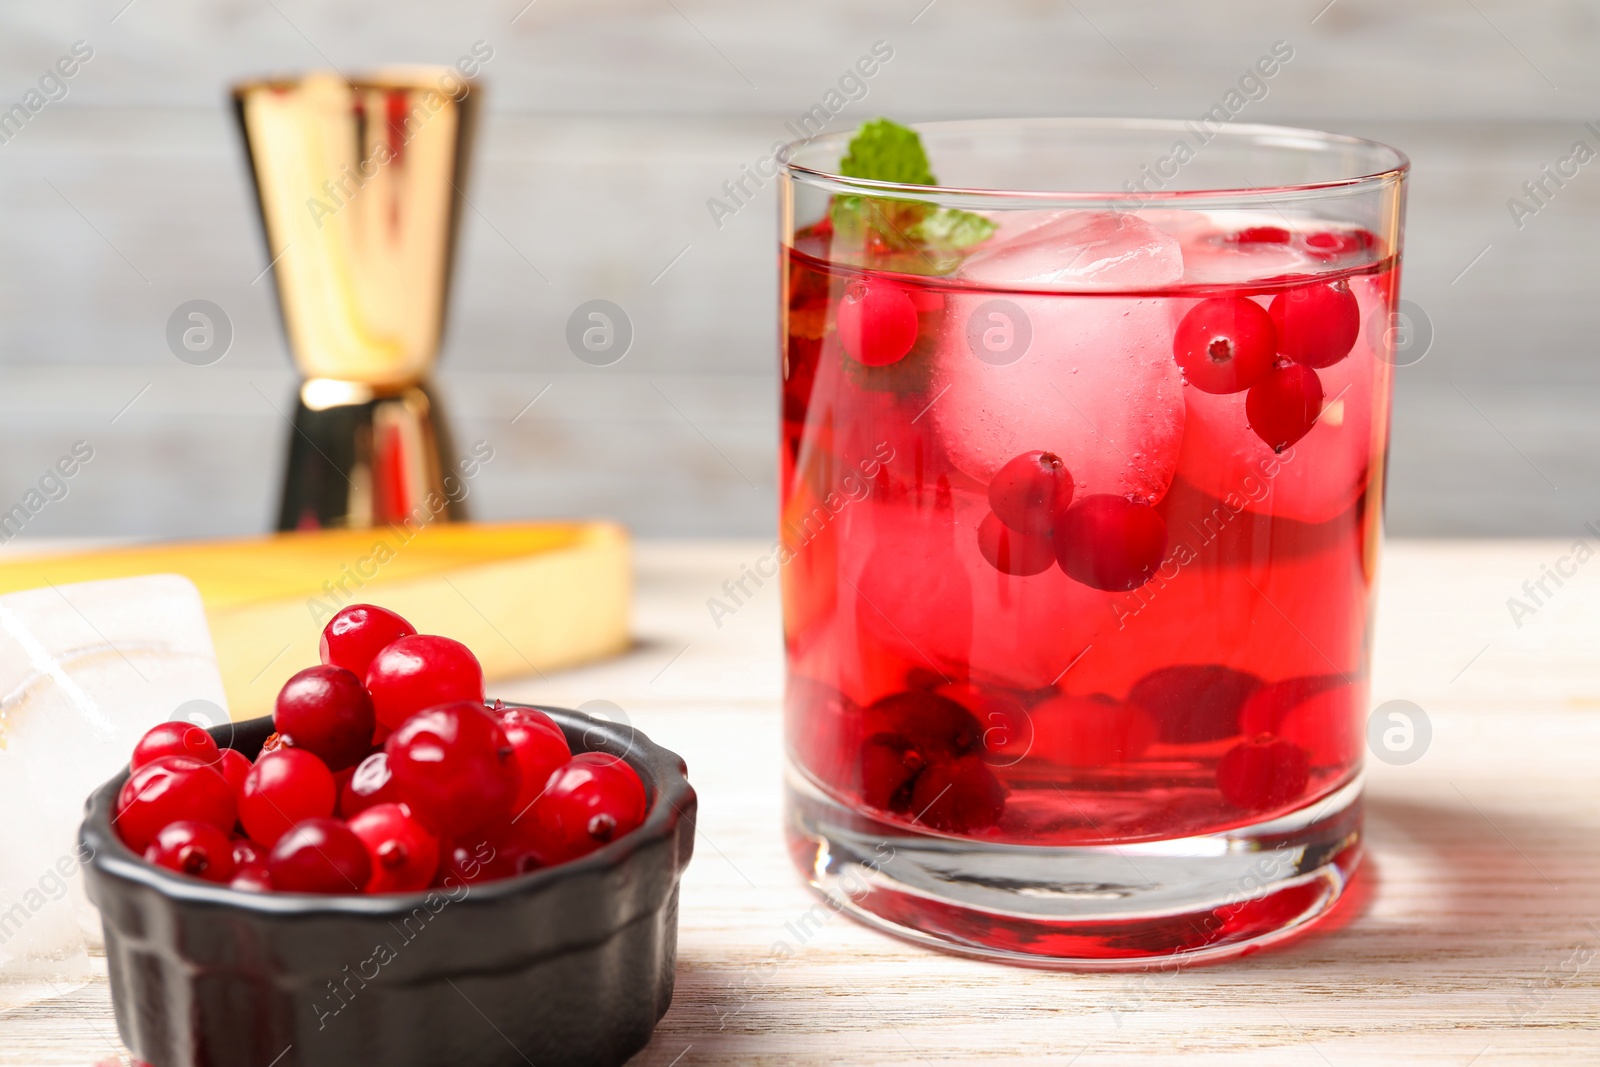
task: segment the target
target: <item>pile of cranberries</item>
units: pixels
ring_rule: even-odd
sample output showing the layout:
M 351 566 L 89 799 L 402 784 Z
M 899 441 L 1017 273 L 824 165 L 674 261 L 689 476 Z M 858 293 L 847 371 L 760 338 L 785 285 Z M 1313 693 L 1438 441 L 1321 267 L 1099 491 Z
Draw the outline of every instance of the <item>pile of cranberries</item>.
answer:
M 1360 305 L 1343 279 L 1313 283 L 1279 292 L 1266 307 L 1244 296 L 1216 297 L 1200 301 L 1181 320 L 1174 335 L 1174 354 L 1188 384 L 1211 395 L 1246 392 L 1245 408 L 1248 425 L 1269 447 L 1280 453 L 1307 434 L 1323 411 L 1324 390 L 1317 372 L 1343 360 L 1350 352 L 1360 331 Z
M 1174 335 L 1174 355 L 1188 384 L 1211 395 L 1245 392 L 1245 416 L 1255 435 L 1280 454 L 1308 433 L 1323 412 L 1324 390 L 1317 372 L 1347 357 L 1360 330 L 1359 305 L 1345 280 L 1321 281 L 1281 292 L 1266 307 L 1246 297 L 1215 297 L 1200 301 L 1185 314 Z M 983 557 L 1000 572 L 1020 576 L 1036 575 L 1056 565 L 1077 582 L 1101 590 L 1121 592 L 1142 586 L 1162 563 L 1167 545 L 1166 522 L 1152 505 L 1112 494 L 1093 494 L 1074 500 L 1074 477 L 1056 454 L 1035 450 L 1014 457 L 997 471 L 988 489 L 990 511 L 978 528 L 978 544 Z
M 637 773 L 619 757 L 593 752 L 573 754 L 555 721 L 533 708 L 485 706 L 483 670 L 467 647 L 446 637 L 418 634 L 403 618 L 378 606 L 354 605 L 339 611 L 321 635 L 321 663 L 291 676 L 276 698 L 273 733 L 254 763 L 192 724 L 168 721 L 149 730 L 133 749 L 130 777 L 119 794 L 114 821 L 123 842 L 154 865 L 239 889 L 323 893 L 403 892 L 521 874 L 582 856 L 641 825 L 647 810 L 646 791 Z

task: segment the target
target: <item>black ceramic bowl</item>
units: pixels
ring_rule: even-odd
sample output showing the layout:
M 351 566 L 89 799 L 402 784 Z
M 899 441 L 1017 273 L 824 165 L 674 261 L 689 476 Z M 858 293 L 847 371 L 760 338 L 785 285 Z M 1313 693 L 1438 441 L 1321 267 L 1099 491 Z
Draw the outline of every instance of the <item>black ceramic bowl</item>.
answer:
M 101 786 L 89 799 L 79 838 L 93 858 L 84 866 L 88 895 L 100 910 L 119 1034 L 134 1055 L 157 1067 L 463 1067 L 619 1064 L 645 1045 L 673 995 L 679 879 L 692 854 L 696 801 L 681 759 L 633 730 L 562 709 L 541 708 L 561 725 L 573 750 L 603 751 L 625 758 L 642 777 L 652 804 L 643 826 L 579 860 L 514 878 L 415 894 L 329 896 L 241 891 L 189 878 L 146 863 L 120 842 L 109 821 L 126 772 Z M 272 728 L 270 717 L 213 729 L 213 736 L 254 758 Z

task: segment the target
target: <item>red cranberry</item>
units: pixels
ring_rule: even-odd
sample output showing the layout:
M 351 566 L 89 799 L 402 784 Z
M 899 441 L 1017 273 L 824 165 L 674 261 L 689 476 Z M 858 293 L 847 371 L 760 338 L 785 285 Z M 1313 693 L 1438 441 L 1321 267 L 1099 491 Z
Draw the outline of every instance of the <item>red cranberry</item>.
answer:
M 401 798 L 433 832 L 457 838 L 507 820 L 520 788 L 521 774 L 513 747 L 493 715 L 478 702 L 460 701 L 432 708 L 414 715 L 392 734 L 386 744 L 389 769 Z
M 1007 793 L 1005 786 L 988 766 L 975 754 L 931 765 L 917 777 L 912 795 L 910 809 L 913 820 L 939 830 L 954 833 L 967 833 L 992 826 L 1000 820 L 1005 808 Z
M 142 853 L 163 827 L 177 820 L 192 820 L 206 822 L 225 832 L 231 831 L 237 818 L 238 800 L 222 774 L 211 765 L 181 756 L 164 756 L 154 760 L 135 771 L 120 790 L 115 821 L 122 840 L 134 851 Z
M 1015 457 L 1002 466 L 991 481 L 988 491 L 990 505 L 998 519 L 1012 530 L 1027 534 L 1049 535 L 1057 518 L 1070 506 L 1075 488 L 1073 478 L 1060 457 L 1050 452 L 1034 450 Z
M 1253 431 L 1273 450 L 1280 453 L 1309 433 L 1322 411 L 1324 395 L 1322 385 L 1315 371 L 1308 367 L 1296 364 L 1287 364 L 1275 368 L 1250 388 L 1246 398 L 1246 417 Z
M 571 758 L 571 751 L 562 731 L 548 716 L 534 709 L 508 708 L 498 713 L 498 721 L 515 753 L 521 776 L 521 786 L 512 807 L 513 814 L 519 815 L 542 793 L 552 773 Z
M 926 760 L 907 739 L 897 734 L 875 734 L 866 740 L 861 749 L 860 778 L 863 802 L 870 808 L 904 814 L 910 806 L 912 787 L 917 776 L 926 766 Z
M 278 694 L 273 719 L 276 730 L 289 745 L 315 754 L 332 770 L 340 770 L 358 763 L 369 749 L 376 721 L 371 700 L 358 677 L 348 670 L 337 666 L 319 665 L 302 670 L 291 677 Z
M 847 354 L 858 362 L 870 366 L 883 366 L 897 362 L 907 354 L 915 342 L 918 330 L 917 309 L 911 297 L 900 287 L 883 280 L 856 280 L 849 283 L 835 313 L 840 343 Z
M 1274 297 L 1269 306 L 1269 313 L 1276 332 L 1278 353 L 1307 367 L 1324 368 L 1344 359 L 1355 343 L 1361 327 L 1358 301 L 1344 280 L 1317 283 L 1285 291 Z
M 529 814 L 536 822 L 538 842 L 544 855 L 554 863 L 582 856 L 637 828 L 644 820 L 647 805 L 644 787 L 636 771 L 619 757 L 593 752 L 580 753 L 552 775 L 546 789 Z
M 514 876 L 521 873 L 518 856 L 512 851 L 505 848 L 504 838 L 510 831 L 503 831 L 492 836 L 473 835 L 462 841 L 445 841 L 441 847 L 441 863 L 433 884 L 449 886 L 472 884 Z
M 1182 319 L 1174 334 L 1174 352 L 1186 382 L 1207 393 L 1218 394 L 1235 393 L 1247 388 L 1271 369 L 1275 361 L 1277 341 L 1273 322 L 1267 311 L 1254 301 L 1241 297 L 1214 297 L 1197 303 Z
M 1129 692 L 1128 704 L 1145 709 L 1157 723 L 1162 741 L 1181 744 L 1218 740 L 1239 733 L 1242 708 L 1262 685 L 1262 680 L 1255 675 L 1216 664 L 1181 664 L 1159 668 L 1140 679 Z
M 1017 763 L 1032 751 L 1035 740 L 1035 730 L 1030 711 L 1015 693 L 1003 689 L 966 682 L 949 682 L 938 685 L 935 690 L 940 695 L 955 701 L 971 712 L 982 728 L 980 755 L 992 767 L 1007 767 Z
M 162 828 L 145 850 L 144 859 L 148 862 L 194 877 L 225 884 L 235 875 L 235 864 L 232 844 L 225 832 L 210 823 L 191 820 L 177 820 Z
M 1293 708 L 1322 693 L 1346 685 L 1350 680 L 1340 675 L 1320 675 L 1295 677 L 1261 686 L 1252 693 L 1241 709 L 1239 716 L 1239 730 L 1247 736 L 1277 733 L 1283 719 Z
M 147 731 L 136 744 L 130 763 L 131 769 L 136 770 L 156 759 L 165 756 L 185 756 L 207 764 L 214 763 L 219 757 L 219 750 L 214 740 L 207 731 L 189 722 L 170 721 L 158 724 Z
M 1140 706 L 1118 702 L 1102 693 L 1087 696 L 1061 695 L 1049 698 L 1034 707 L 1031 712 L 1036 732 L 1036 755 L 1072 767 L 1106 767 L 1137 759 L 1156 741 L 1158 730 L 1154 718 Z
M 1377 244 L 1374 234 L 1364 229 L 1343 231 L 1326 231 L 1309 234 L 1304 237 L 1302 243 L 1306 251 L 1314 257 L 1326 261 L 1331 261 L 1371 249 Z
M 365 892 L 374 893 L 415 891 L 429 887 L 439 866 L 440 846 L 438 839 L 409 814 L 404 806 L 397 804 L 381 804 L 366 809 L 348 822 L 349 829 L 365 844 L 372 861 L 372 875 Z
M 389 770 L 387 752 L 379 751 L 367 756 L 353 771 L 349 779 L 341 788 L 338 810 L 344 818 L 349 819 L 369 808 L 378 804 L 399 802 L 401 796 Z
M 1055 564 L 1056 554 L 1053 540 L 1048 536 L 1018 532 L 1004 524 L 995 513 L 990 512 L 981 522 L 977 532 L 978 546 L 983 557 L 1001 573 L 1017 576 L 1029 576 L 1041 573 Z
M 466 646 L 449 638 L 431 635 L 415 635 L 399 638 L 381 650 L 373 660 L 366 676 L 366 686 L 371 696 L 378 721 L 391 730 L 398 730 L 405 721 L 418 712 L 455 701 L 473 701 L 481 705 L 484 697 L 484 682 L 481 664 Z
M 909 690 L 881 698 L 863 711 L 864 733 L 868 736 L 888 734 L 903 738 L 919 753 L 924 764 L 979 751 L 982 747 L 984 728 L 965 706 L 949 698 L 921 690 Z
M 1248 228 L 1226 235 L 1225 240 L 1229 242 L 1242 245 L 1261 244 L 1281 244 L 1290 242 L 1291 232 L 1285 228 L 1273 226 L 1258 226 Z
M 232 855 L 236 868 L 242 868 L 265 864 L 267 851 L 255 842 L 247 838 L 235 836 L 231 841 Z
M 274 889 L 268 869 L 264 860 L 258 863 L 236 868 L 236 872 L 229 884 L 230 888 L 255 892 L 270 892 Z
M 272 884 L 279 891 L 323 894 L 340 893 L 361 893 L 371 878 L 371 862 L 365 843 L 345 824 L 335 819 L 319 817 L 300 820 L 275 842 L 268 857 L 268 868 Z
M 309 752 L 294 748 L 282 748 L 261 757 L 247 776 L 239 806 L 240 821 L 250 838 L 270 847 L 294 825 L 304 820 L 332 816 L 336 800 L 334 776 L 319 758 Z
M 1287 741 L 1262 736 L 1236 744 L 1218 761 L 1216 774 L 1218 789 L 1227 801 L 1237 807 L 1252 811 L 1264 811 L 1282 807 L 1300 796 L 1305 790 L 1309 780 L 1309 758 L 1301 748 Z
M 1083 498 L 1068 511 L 1056 530 L 1055 543 L 1060 566 L 1074 580 L 1097 589 L 1122 592 L 1136 588 L 1146 583 L 1163 561 L 1167 540 L 1166 524 L 1154 507 L 1114 495 L 1101 494 Z
M 404 618 L 386 609 L 366 604 L 357 604 L 343 608 L 334 615 L 322 632 L 320 644 L 320 657 L 323 664 L 343 668 L 364 679 L 374 657 L 385 647 L 399 638 L 413 635 L 417 632 Z
M 216 766 L 234 790 L 236 794 L 242 792 L 244 782 L 252 766 L 251 761 L 239 751 L 231 749 L 223 749 L 220 753 L 219 761 Z

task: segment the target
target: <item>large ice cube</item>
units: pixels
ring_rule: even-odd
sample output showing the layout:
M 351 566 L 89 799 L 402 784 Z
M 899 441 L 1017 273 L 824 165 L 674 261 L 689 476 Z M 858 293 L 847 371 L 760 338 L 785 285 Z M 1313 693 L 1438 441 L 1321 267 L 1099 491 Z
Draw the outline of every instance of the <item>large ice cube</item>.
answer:
M 937 356 L 930 416 L 954 465 L 970 476 L 986 483 L 1003 463 L 1023 452 L 1038 448 L 1061 455 L 1082 493 L 1114 493 L 1156 502 L 1165 492 L 1176 464 L 1185 420 L 1181 376 L 1171 351 L 1172 320 L 1165 298 L 1145 294 L 1180 282 L 1184 270 L 1177 239 L 1133 215 L 1092 210 L 1038 214 L 1029 225 L 1009 220 L 993 240 L 964 264 L 959 278 L 991 288 L 993 292 L 951 294 Z M 1025 291 L 1048 287 L 1072 292 L 1038 293 Z
M 69 980 L 87 972 L 86 939 L 98 942 L 98 922 L 81 894 L 76 834 L 88 793 L 125 766 L 136 740 L 153 724 L 175 718 L 226 720 L 226 701 L 200 596 L 189 580 L 173 574 L 47 587 L 0 597 L 0 776 L 0 874 L 0 972 L 9 977 L 42 973 Z

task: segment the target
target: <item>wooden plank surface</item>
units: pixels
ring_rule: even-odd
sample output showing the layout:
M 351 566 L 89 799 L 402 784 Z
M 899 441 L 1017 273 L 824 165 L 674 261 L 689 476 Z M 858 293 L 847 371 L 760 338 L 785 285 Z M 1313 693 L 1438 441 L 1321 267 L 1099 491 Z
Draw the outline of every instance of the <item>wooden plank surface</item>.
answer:
M 776 589 L 770 585 L 717 628 L 704 602 L 767 550 L 760 542 L 645 544 L 639 549 L 638 645 L 610 664 L 506 686 L 505 696 L 571 705 L 608 700 L 655 739 L 685 755 L 701 798 L 701 838 L 684 882 L 677 997 L 651 1045 L 634 1062 L 645 1067 L 778 1064 L 1078 1063 L 1305 1064 L 1320 1067 L 1408 1062 L 1483 1067 L 1553 1061 L 1600 1062 L 1600 813 L 1593 764 L 1600 742 L 1600 660 L 1592 654 L 1600 610 L 1600 568 L 1582 568 L 1517 627 L 1505 601 L 1569 550 L 1565 542 L 1401 542 L 1387 548 L 1374 671 L 1374 700 L 1404 697 L 1422 705 L 1434 726 L 1432 744 L 1416 763 L 1398 767 L 1369 760 L 1369 857 L 1355 902 L 1330 928 L 1289 946 L 1219 966 L 1150 974 L 1067 974 L 1021 970 L 928 953 L 833 916 L 802 945 L 787 927 L 815 903 L 789 864 L 780 840 L 780 648 Z M 7 999 L 32 1002 L 0 1013 L 0 1064 L 94 1064 L 117 1054 L 105 981 L 74 988 L 10 988 Z M 797 951 L 792 960 L 768 967 L 780 939 Z

